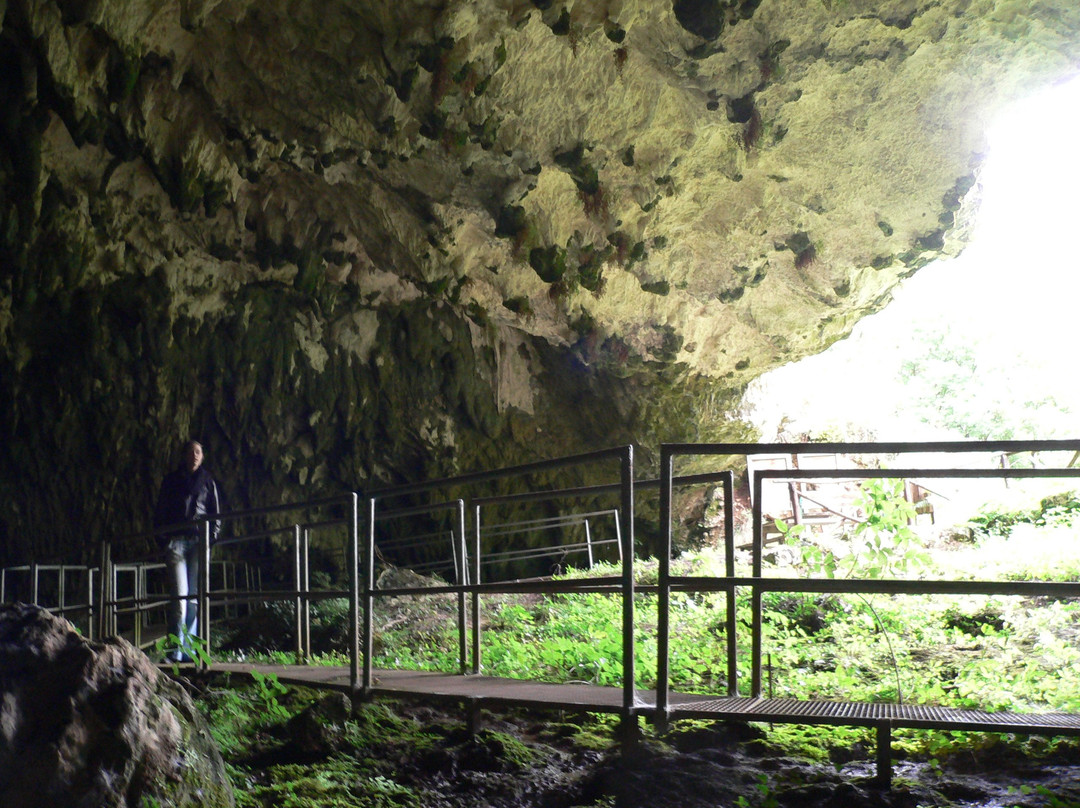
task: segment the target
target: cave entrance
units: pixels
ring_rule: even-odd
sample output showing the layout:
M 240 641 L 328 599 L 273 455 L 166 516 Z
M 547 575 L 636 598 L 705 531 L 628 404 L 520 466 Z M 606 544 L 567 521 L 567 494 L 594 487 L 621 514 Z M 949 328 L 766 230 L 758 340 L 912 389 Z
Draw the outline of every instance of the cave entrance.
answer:
M 1080 79 L 1074 78 L 1007 108 L 987 130 L 988 155 L 979 170 L 975 198 L 980 198 L 969 247 L 957 258 L 928 265 L 902 284 L 885 310 L 858 323 L 851 336 L 818 355 L 769 372 L 751 385 L 745 400 L 747 417 L 761 431 L 761 440 L 871 440 L 1010 439 L 1067 437 L 1080 409 L 1080 377 L 1073 371 L 1075 305 L 1080 296 L 1080 266 L 1071 235 L 1080 219 L 1080 155 L 1075 147 L 1075 133 L 1080 127 Z

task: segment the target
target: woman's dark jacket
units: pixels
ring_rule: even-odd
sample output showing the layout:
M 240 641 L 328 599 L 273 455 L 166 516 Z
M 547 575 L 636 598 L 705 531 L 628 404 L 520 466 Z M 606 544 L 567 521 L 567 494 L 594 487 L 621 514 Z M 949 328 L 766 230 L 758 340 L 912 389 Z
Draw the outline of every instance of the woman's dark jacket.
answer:
M 162 483 L 155 510 L 154 521 L 155 529 L 192 521 L 221 513 L 217 486 L 211 474 L 201 466 L 193 474 L 181 468 L 167 474 Z M 158 543 L 163 545 L 172 538 L 200 536 L 200 525 L 193 525 L 188 528 L 173 530 L 155 537 Z M 221 524 L 219 520 L 210 522 L 210 536 L 212 542 L 217 540 Z

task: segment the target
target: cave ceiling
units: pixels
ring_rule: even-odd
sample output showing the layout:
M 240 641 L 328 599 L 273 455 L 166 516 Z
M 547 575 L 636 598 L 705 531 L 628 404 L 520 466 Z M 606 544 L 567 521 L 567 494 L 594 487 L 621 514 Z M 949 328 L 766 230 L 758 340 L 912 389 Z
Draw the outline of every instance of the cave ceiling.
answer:
M 1010 102 L 1075 73 L 1080 55 L 1080 7 L 1072 0 L 635 0 L 602 2 L 185 0 L 181 2 L 0 0 L 0 367 L 7 446 L 0 451 L 6 496 L 17 504 L 6 531 L 60 515 L 83 522 L 137 521 L 139 494 L 180 436 L 199 433 L 250 501 L 271 489 L 358 486 L 622 441 L 717 437 L 748 381 L 780 364 L 820 351 L 885 304 L 899 280 L 964 247 L 978 202 L 986 129 Z M 93 480 L 65 482 L 49 502 L 30 502 L 58 468 L 89 469 Z

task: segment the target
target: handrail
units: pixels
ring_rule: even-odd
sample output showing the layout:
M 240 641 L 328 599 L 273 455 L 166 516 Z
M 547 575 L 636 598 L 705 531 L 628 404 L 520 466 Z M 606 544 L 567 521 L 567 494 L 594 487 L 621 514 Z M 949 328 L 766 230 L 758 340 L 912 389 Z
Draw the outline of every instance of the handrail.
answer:
M 951 594 L 960 593 L 1080 595 L 1080 584 L 1024 581 L 832 580 L 764 576 L 763 570 L 761 485 L 773 480 L 789 481 L 886 478 L 946 479 L 1080 477 L 1080 468 L 926 468 L 922 467 L 758 470 L 752 475 L 753 559 L 751 575 L 736 575 L 734 559 L 734 472 L 730 470 L 675 476 L 675 459 L 686 456 L 727 458 L 768 453 L 831 452 L 856 455 L 951 454 L 984 455 L 1003 452 L 1056 451 L 1080 452 L 1080 440 L 1044 441 L 745 444 L 662 444 L 659 479 L 633 480 L 633 447 L 627 446 L 377 490 L 364 495 L 367 553 L 360 549 L 360 493 L 225 513 L 197 519 L 204 562 L 200 573 L 208 578 L 211 558 L 210 523 L 289 511 L 312 511 L 326 506 L 351 505 L 352 516 L 303 522 L 222 540 L 219 545 L 293 534 L 293 588 L 259 594 L 289 599 L 295 603 L 298 660 L 310 653 L 310 602 L 343 593 L 339 590 L 310 592 L 310 532 L 321 527 L 348 527 L 351 683 L 354 690 L 372 690 L 373 612 L 376 598 L 403 595 L 449 595 L 457 597 L 461 672 L 481 672 L 481 596 L 517 592 L 593 592 L 622 598 L 623 661 L 623 714 L 628 720 L 636 714 L 634 663 L 634 594 L 655 591 L 658 598 L 657 643 L 657 713 L 663 721 L 668 714 L 671 593 L 676 592 L 725 592 L 729 695 L 738 695 L 736 590 L 750 588 L 752 616 L 751 693 L 761 696 L 762 593 L 772 591 L 850 592 L 909 594 Z M 542 531 L 588 523 L 590 517 L 613 514 L 618 538 L 596 540 L 587 532 L 585 542 L 571 542 L 543 552 L 573 552 L 601 544 L 618 543 L 622 560 L 620 574 L 599 579 L 552 581 L 524 580 L 481 582 L 481 565 L 535 556 L 539 549 L 482 549 L 483 541 L 523 531 Z M 725 574 L 719 577 L 671 575 L 672 503 L 675 486 L 721 484 L 724 498 Z M 418 542 L 442 544 L 447 538 L 457 580 L 434 587 L 404 586 L 377 588 L 374 576 L 379 547 L 402 549 Z M 640 587 L 634 580 L 634 488 L 658 488 L 662 534 L 657 585 Z M 618 483 L 490 495 L 480 484 L 601 462 L 618 462 Z M 618 508 L 483 525 L 481 515 L 486 506 L 618 494 Z M 448 513 L 436 523 L 450 526 L 378 543 L 376 528 L 395 519 L 426 518 L 435 513 Z M 199 594 L 203 641 L 209 644 L 209 585 L 205 578 Z M 100 614 L 117 607 L 109 575 L 101 575 Z M 431 502 L 393 508 L 395 499 L 426 493 Z M 466 541 L 466 510 L 472 513 L 472 541 Z M 107 543 L 102 546 L 106 570 L 114 567 Z M 471 650 L 466 626 L 472 622 Z M 471 615 L 466 615 L 466 600 L 471 598 Z
M 409 589 L 376 590 L 374 583 L 375 525 L 384 518 L 379 506 L 383 501 L 420 493 L 455 492 L 477 484 L 598 462 L 618 461 L 620 482 L 607 490 L 621 492 L 619 519 L 622 523 L 619 540 L 623 558 L 623 573 L 620 579 L 620 589 L 623 599 L 623 714 L 628 721 L 634 710 L 633 607 L 633 450 L 630 445 L 489 471 L 485 471 L 370 491 L 367 496 L 368 560 L 365 571 L 365 605 L 363 686 L 366 691 L 371 689 L 371 616 L 374 597 L 400 593 Z M 468 558 L 465 542 L 461 542 L 459 551 L 464 583 L 438 588 L 446 592 L 460 592 L 461 597 L 471 594 L 472 658 L 471 672 L 477 674 L 480 669 L 480 592 L 515 591 L 512 583 L 501 587 L 480 584 L 480 569 L 482 562 L 479 510 L 483 505 L 505 502 L 554 498 L 572 491 L 590 489 L 559 489 L 550 491 L 534 491 L 496 497 L 478 496 L 469 499 L 475 525 L 472 557 Z M 448 501 L 461 504 L 455 529 L 463 538 L 465 529 L 464 501 L 456 496 Z M 574 582 L 544 582 L 539 591 L 566 589 L 581 588 Z M 463 634 L 460 660 L 463 673 L 468 669 Z M 460 626 L 465 626 L 464 614 L 459 611 Z M 431 588 L 422 588 L 421 592 L 430 593 Z
M 1004 452 L 1008 454 L 1027 452 L 1080 451 L 1080 439 L 1063 439 L 1059 440 L 932 441 L 926 442 L 856 442 L 744 443 L 670 443 L 661 445 L 662 457 L 666 449 L 669 456 L 685 455 L 690 456 L 710 455 L 731 456 L 761 454 L 800 454 L 799 447 L 819 453 L 850 454 L 876 454 L 881 455 L 923 453 L 927 454 L 956 453 L 986 454 Z
M 487 554 L 481 563 L 490 564 L 507 560 L 520 560 L 546 557 L 555 555 L 586 551 L 590 548 L 601 545 L 616 544 L 618 540 L 613 538 L 586 542 L 580 542 L 561 545 L 552 548 L 513 550 Z
M 536 461 L 511 467 L 473 473 L 397 486 L 391 486 L 373 490 L 368 493 L 369 497 L 375 499 L 408 495 L 443 488 L 487 482 L 512 476 L 518 477 L 542 471 L 612 459 L 629 447 L 615 447 L 558 458 Z
M 295 601 L 298 658 L 305 658 L 310 647 L 310 604 L 309 581 L 306 568 L 308 561 L 308 538 L 311 529 L 346 525 L 349 529 L 350 539 L 346 548 L 354 571 L 350 575 L 350 594 L 353 606 L 350 620 L 354 637 L 359 623 L 356 613 L 359 601 L 359 592 L 356 581 L 357 494 L 353 493 L 304 501 L 209 514 L 185 523 L 156 527 L 148 531 L 126 534 L 116 541 L 129 543 L 133 539 L 146 539 L 180 530 L 197 530 L 200 547 L 198 607 L 200 640 L 206 650 L 210 649 L 210 617 L 211 523 L 232 521 L 269 514 L 318 510 L 329 506 L 352 505 L 353 519 L 347 517 L 311 521 L 223 539 L 212 544 L 222 547 L 293 533 L 296 550 L 296 590 L 287 595 Z M 121 603 L 132 603 L 137 625 L 143 608 L 177 600 L 173 595 L 148 599 L 141 596 L 137 585 L 134 597 L 120 601 L 116 599 L 112 570 L 121 567 L 113 558 L 114 540 L 104 540 L 101 546 L 101 569 L 107 572 L 99 577 L 98 610 L 99 633 L 104 634 L 115 625 L 115 616 Z M 275 593 L 261 592 L 248 600 L 272 599 Z M 159 560 L 159 553 L 144 558 Z M 358 679 L 354 676 L 354 688 Z
M 87 622 L 87 635 L 92 640 L 94 636 L 94 578 L 99 572 L 98 568 L 86 564 L 51 561 L 43 563 L 18 564 L 0 568 L 0 603 L 8 603 L 8 573 L 27 573 L 29 577 L 30 602 L 54 614 L 65 616 L 72 613 L 85 614 Z M 56 605 L 42 605 L 40 579 L 42 573 L 56 573 Z M 67 596 L 69 589 L 67 585 L 67 576 L 81 573 L 86 575 L 85 587 L 79 587 L 86 597 L 86 602 L 68 603 Z
M 519 532 L 524 532 L 519 528 L 533 528 L 540 529 L 561 527 L 569 524 L 572 525 L 581 524 L 589 518 L 598 516 L 617 515 L 617 509 L 606 509 L 604 510 L 570 514 L 504 523 L 489 527 L 484 531 L 487 537 L 509 535 Z M 492 528 L 506 528 L 500 530 Z
M 1068 478 L 1080 476 L 1080 469 L 1067 467 L 1028 469 L 993 468 L 791 469 L 756 470 L 752 476 L 752 575 L 736 577 L 734 567 L 733 489 L 725 483 L 725 545 L 728 557 L 724 577 L 672 576 L 670 566 L 672 546 L 672 505 L 675 459 L 680 456 L 749 456 L 757 454 L 816 452 L 873 455 L 955 453 L 974 454 L 1061 451 L 1080 452 L 1080 440 L 955 442 L 897 443 L 688 444 L 665 444 L 661 446 L 660 517 L 662 534 L 658 576 L 659 596 L 657 686 L 657 719 L 666 722 L 670 711 L 669 650 L 671 592 L 722 591 L 728 594 L 728 695 L 737 695 L 734 601 L 736 588 L 751 589 L 751 697 L 760 698 L 762 689 L 762 593 L 766 591 L 800 591 L 907 594 L 1040 594 L 1058 597 L 1080 596 L 1080 584 L 1058 582 L 826 579 L 763 577 L 763 521 L 762 486 L 768 479 L 794 482 L 809 480 L 907 478 L 970 479 Z
M 204 516 L 186 521 L 121 535 L 108 540 L 114 544 L 140 538 L 146 538 L 165 533 L 176 532 L 200 524 L 205 521 L 233 521 L 249 517 L 288 512 L 304 509 L 314 509 L 339 504 L 347 504 L 352 494 L 346 493 L 337 495 L 310 500 L 222 512 L 218 514 Z

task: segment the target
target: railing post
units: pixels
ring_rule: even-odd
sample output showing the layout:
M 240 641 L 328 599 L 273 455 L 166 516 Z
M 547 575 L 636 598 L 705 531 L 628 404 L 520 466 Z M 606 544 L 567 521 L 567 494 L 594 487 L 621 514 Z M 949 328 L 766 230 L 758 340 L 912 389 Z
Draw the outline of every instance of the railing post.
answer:
M 671 517 L 672 503 L 672 481 L 673 459 L 669 447 L 661 445 L 659 511 L 661 531 L 658 571 L 657 654 L 656 711 L 655 719 L 659 732 L 667 730 L 669 709 L 670 595 L 670 564 L 672 541 Z
M 242 567 L 243 576 L 245 581 L 244 590 L 249 595 L 254 591 L 253 586 L 253 580 L 249 564 L 245 562 Z M 251 599 L 247 598 L 244 602 L 247 605 L 246 612 L 250 616 L 251 610 Z M 236 614 L 239 616 L 239 603 Z
M 465 576 L 460 565 L 460 558 L 462 554 L 458 551 L 459 545 L 457 538 L 457 531 L 452 527 L 450 531 L 450 547 L 453 566 L 454 581 L 460 585 L 464 583 Z M 461 542 L 465 541 L 464 535 L 461 535 Z
M 594 561 L 592 544 L 590 526 L 588 518 L 584 519 L 584 527 L 588 561 L 588 565 L 589 569 L 592 569 L 594 565 Z
M 86 593 L 87 597 L 87 636 L 90 641 L 95 641 L 95 625 L 98 615 L 94 605 L 94 568 L 87 564 L 87 589 Z
M 35 562 L 31 562 L 30 568 L 31 580 L 31 601 L 35 606 L 39 606 L 39 565 Z
M 368 523 L 367 548 L 364 560 L 364 608 L 363 667 L 363 689 L 365 693 L 369 693 L 373 685 L 372 677 L 373 657 L 373 620 L 374 590 L 375 524 L 376 498 L 368 497 Z
M 353 695 L 360 689 L 360 636 L 359 613 L 360 593 L 359 578 L 359 502 L 357 493 L 352 491 L 349 503 L 350 514 L 348 522 L 348 542 L 347 553 L 349 572 L 350 598 L 349 613 L 350 659 L 350 684 Z
M 97 621 L 98 625 L 97 639 L 102 639 L 107 636 L 108 622 L 107 612 L 109 600 L 111 596 L 109 592 L 109 582 L 112 578 L 111 569 L 111 542 L 103 541 L 101 547 L 101 560 L 99 572 L 98 601 Z
M 118 591 L 119 591 L 119 575 L 122 574 L 122 566 L 114 563 L 111 565 L 112 579 L 110 585 L 110 617 L 109 636 L 115 636 L 119 635 L 119 615 L 120 607 Z
M 133 596 L 134 611 L 133 630 L 133 642 L 136 647 L 141 647 L 142 627 L 142 623 L 143 613 L 142 609 L 143 575 L 143 569 L 141 564 L 136 564 L 134 571 Z
M 726 626 L 728 657 L 727 661 L 728 681 L 728 692 L 730 696 L 738 696 L 737 634 L 736 593 L 734 585 L 729 585 L 726 591 Z M 734 518 L 734 473 L 728 471 L 723 480 L 723 489 L 725 513 L 724 527 L 725 533 L 725 572 L 729 580 L 735 578 L 735 541 Z
M 463 676 L 467 671 L 467 649 L 468 643 L 466 623 L 466 600 L 465 591 L 462 587 L 457 593 L 458 611 L 459 641 L 459 669 Z M 457 533 L 459 540 L 453 549 L 455 560 L 455 570 L 462 570 L 461 579 L 456 583 L 463 584 L 466 577 L 464 574 L 466 530 L 465 515 L 465 503 L 463 499 L 458 499 L 458 520 Z M 459 557 L 461 564 L 457 562 Z
M 629 735 L 636 727 L 636 718 L 633 713 L 635 697 L 635 683 L 634 634 L 635 629 L 634 578 L 634 540 L 633 445 L 626 445 L 621 463 L 621 504 L 623 525 L 622 536 L 625 545 L 623 553 L 622 574 L 623 616 L 623 722 L 625 732 Z
M 758 582 L 762 574 L 762 476 L 756 473 L 753 477 L 752 521 L 753 541 L 752 575 L 753 580 L 751 606 L 752 614 L 752 646 L 751 697 L 760 698 L 762 694 L 762 592 Z
M 294 549 L 294 610 L 295 652 L 296 664 L 303 664 L 304 658 L 303 635 L 303 608 L 304 600 L 302 596 L 301 541 L 301 527 L 298 523 L 293 526 Z
M 311 614 L 310 579 L 310 528 L 304 527 L 302 534 L 302 565 L 303 571 L 302 588 L 304 600 L 303 609 L 303 639 L 304 659 L 305 663 L 309 661 L 311 654 L 311 641 L 310 636 Z
M 480 506 L 476 505 L 474 509 L 475 524 L 473 569 L 472 612 L 472 673 L 478 676 L 481 670 L 481 637 L 479 585 L 481 581 L 481 521 Z
M 208 668 L 208 660 L 211 649 L 210 638 L 210 611 L 209 604 L 211 549 L 210 545 L 211 525 L 211 519 L 205 519 L 201 524 L 200 547 L 200 555 L 201 561 L 199 571 L 198 612 L 199 630 L 204 654 L 198 663 L 204 670 Z

